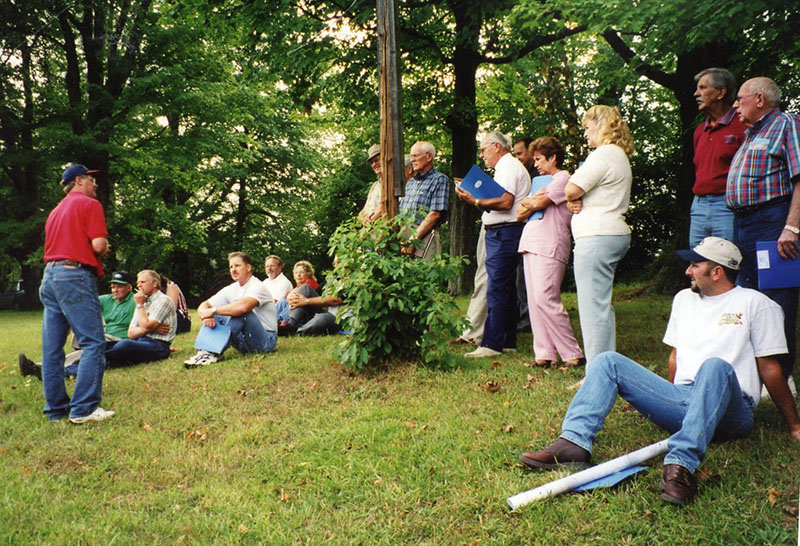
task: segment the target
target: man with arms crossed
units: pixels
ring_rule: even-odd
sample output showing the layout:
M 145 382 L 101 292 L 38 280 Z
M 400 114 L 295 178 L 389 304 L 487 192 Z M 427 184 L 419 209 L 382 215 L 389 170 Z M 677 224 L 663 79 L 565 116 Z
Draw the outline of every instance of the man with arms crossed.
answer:
M 66 196 L 49 215 L 45 225 L 44 261 L 46 266 L 39 292 L 44 309 L 42 328 L 42 347 L 43 351 L 42 376 L 45 401 L 44 412 L 50 420 L 59 420 L 69 416 L 70 423 L 81 424 L 90 421 L 100 421 L 113 417 L 115 411 L 106 411 L 101 407 L 105 341 L 100 303 L 97 291 L 97 277 L 104 275 L 101 260 L 108 252 L 107 232 L 103 208 L 96 198 L 97 185 L 93 175 L 99 171 L 90 171 L 82 165 L 72 164 L 62 174 L 62 184 Z M 64 379 L 64 346 L 70 327 L 83 353 L 72 398 L 67 395 Z
M 664 342 L 673 347 L 668 363 L 669 381 L 616 352 L 602 352 L 587 372 L 584 383 L 573 399 L 563 422 L 560 439 L 541 451 L 524 453 L 519 459 L 530 468 L 583 467 L 590 463 L 592 445 L 618 395 L 653 422 L 671 433 L 660 486 L 663 500 L 680 506 L 692 501 L 696 492 L 695 472 L 705 456 L 708 443 L 715 437 L 719 439 L 737 438 L 746 435 L 753 426 L 753 411 L 760 398 L 762 380 L 795 439 L 800 441 L 800 421 L 794 401 L 775 356 L 786 352 L 782 311 L 776 303 L 757 291 L 736 286 L 735 279 L 743 256 L 734 244 L 721 238 L 708 237 L 692 250 L 679 251 L 679 255 L 690 263 L 686 271 L 692 282 L 690 289 L 684 289 L 675 296 Z
M 277 324 L 276 307 L 272 296 L 262 282 L 252 275 L 252 261 L 248 254 L 241 252 L 232 252 L 228 256 L 230 274 L 234 282 L 198 306 L 198 314 L 202 321 L 201 331 L 198 338 L 204 335 L 203 329 L 213 329 L 220 323 L 230 328 L 230 334 L 225 344 L 219 352 L 209 350 L 198 341 L 195 346 L 200 351 L 184 363 L 187 369 L 201 367 L 218 361 L 222 358 L 222 354 L 231 344 L 242 353 L 266 353 L 274 350 L 277 340 Z

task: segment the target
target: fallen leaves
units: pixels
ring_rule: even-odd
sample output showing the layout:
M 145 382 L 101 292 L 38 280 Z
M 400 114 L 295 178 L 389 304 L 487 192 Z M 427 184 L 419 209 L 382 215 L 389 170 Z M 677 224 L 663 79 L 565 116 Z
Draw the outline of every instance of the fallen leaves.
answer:
M 284 489 L 282 487 L 280 490 L 280 498 L 279 502 L 286 502 L 290 500 L 290 495 L 286 493 Z
M 769 503 L 774 505 L 778 499 L 780 495 L 778 491 L 772 487 L 770 487 L 768 491 L 768 499 Z
M 502 432 L 508 433 L 512 433 L 514 430 L 514 426 L 511 424 L 503 424 L 501 428 Z
M 482 388 L 487 392 L 492 393 L 497 393 L 501 392 L 502 388 L 498 382 L 494 381 L 487 381 L 482 384 Z
M 206 440 L 208 436 L 207 431 L 195 430 L 185 433 L 185 439 L 189 440 L 193 440 L 197 441 L 202 442 Z

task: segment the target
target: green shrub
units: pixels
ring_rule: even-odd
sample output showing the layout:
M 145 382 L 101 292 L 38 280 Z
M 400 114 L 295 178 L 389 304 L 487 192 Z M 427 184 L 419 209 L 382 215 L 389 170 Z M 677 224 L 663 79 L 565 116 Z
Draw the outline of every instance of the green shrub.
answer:
M 459 311 L 454 300 L 446 291 L 448 281 L 460 274 L 465 258 L 442 255 L 427 261 L 402 255 L 401 248 L 408 243 L 409 219 L 399 216 L 391 220 L 380 220 L 363 227 L 356 219 L 340 226 L 331 239 L 331 251 L 335 258 L 335 269 L 329 278 L 327 292 L 343 299 L 348 313 L 340 319 L 344 329 L 352 332 L 336 348 L 336 357 L 346 366 L 359 370 L 384 363 L 392 359 L 420 360 L 435 367 L 453 367 L 453 355 L 446 348 L 447 341 L 460 334 L 467 322 Z M 421 241 L 415 239 L 414 246 L 421 247 Z

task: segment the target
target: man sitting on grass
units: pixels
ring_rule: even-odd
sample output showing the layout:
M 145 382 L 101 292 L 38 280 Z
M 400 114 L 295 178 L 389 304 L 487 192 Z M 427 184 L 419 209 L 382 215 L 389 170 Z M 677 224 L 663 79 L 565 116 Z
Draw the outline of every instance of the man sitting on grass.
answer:
M 277 320 L 275 303 L 271 294 L 262 282 L 252 274 L 252 261 L 248 254 L 241 252 L 231 252 L 228 257 L 230 274 L 234 282 L 198 306 L 198 315 L 203 321 L 195 348 L 199 349 L 198 353 L 184 362 L 186 369 L 204 366 L 220 360 L 224 351 L 231 345 L 243 353 L 266 353 L 274 350 L 277 339 Z M 204 341 L 209 338 L 209 329 L 215 329 L 218 323 L 224 325 L 228 336 L 221 348 L 216 350 Z
M 800 417 L 775 355 L 787 353 L 782 311 L 776 303 L 757 291 L 736 286 L 735 281 L 742 257 L 737 247 L 725 239 L 708 236 L 692 250 L 679 251 L 679 255 L 690 263 L 686 271 L 692 288 L 683 290 L 675 296 L 664 342 L 673 347 L 668 363 L 670 382 L 616 352 L 601 353 L 587 373 L 584 383 L 573 399 L 563 422 L 560 439 L 541 451 L 524 453 L 519 459 L 530 468 L 584 467 L 590 464 L 592 445 L 618 394 L 654 423 L 672 433 L 661 479 L 662 500 L 682 506 L 692 500 L 696 492 L 695 473 L 706 453 L 711 438 L 725 439 L 743 437 L 752 428 L 754 409 L 759 400 L 762 380 L 781 413 L 793 437 L 800 442 Z

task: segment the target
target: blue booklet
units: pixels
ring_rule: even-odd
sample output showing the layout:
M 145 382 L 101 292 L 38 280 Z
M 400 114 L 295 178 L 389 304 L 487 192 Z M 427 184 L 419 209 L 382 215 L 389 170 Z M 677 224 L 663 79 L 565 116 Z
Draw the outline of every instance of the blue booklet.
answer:
M 777 249 L 777 241 L 756 241 L 756 253 L 758 272 L 758 284 L 759 290 L 784 288 L 800 286 L 800 257 L 796 259 L 786 259 L 781 257 Z
M 459 187 L 470 193 L 477 199 L 488 199 L 502 196 L 506 190 L 501 186 L 489 175 L 479 167 L 477 165 L 473 165 L 461 182 Z
M 530 196 L 534 195 L 540 190 L 550 184 L 552 180 L 552 175 L 541 175 L 533 178 L 531 182 L 531 189 Z M 537 220 L 543 218 L 544 209 L 533 212 L 527 221 Z
M 647 469 L 647 467 L 637 465 L 610 475 L 595 480 L 587 483 L 572 490 L 572 492 L 580 492 L 587 491 L 602 487 L 611 487 L 628 478 L 642 471 Z
M 228 342 L 231 332 L 230 327 L 221 323 L 217 322 L 215 328 L 209 328 L 203 325 L 200 330 L 197 336 L 194 348 L 200 350 L 204 350 L 218 354 L 221 354 Z

